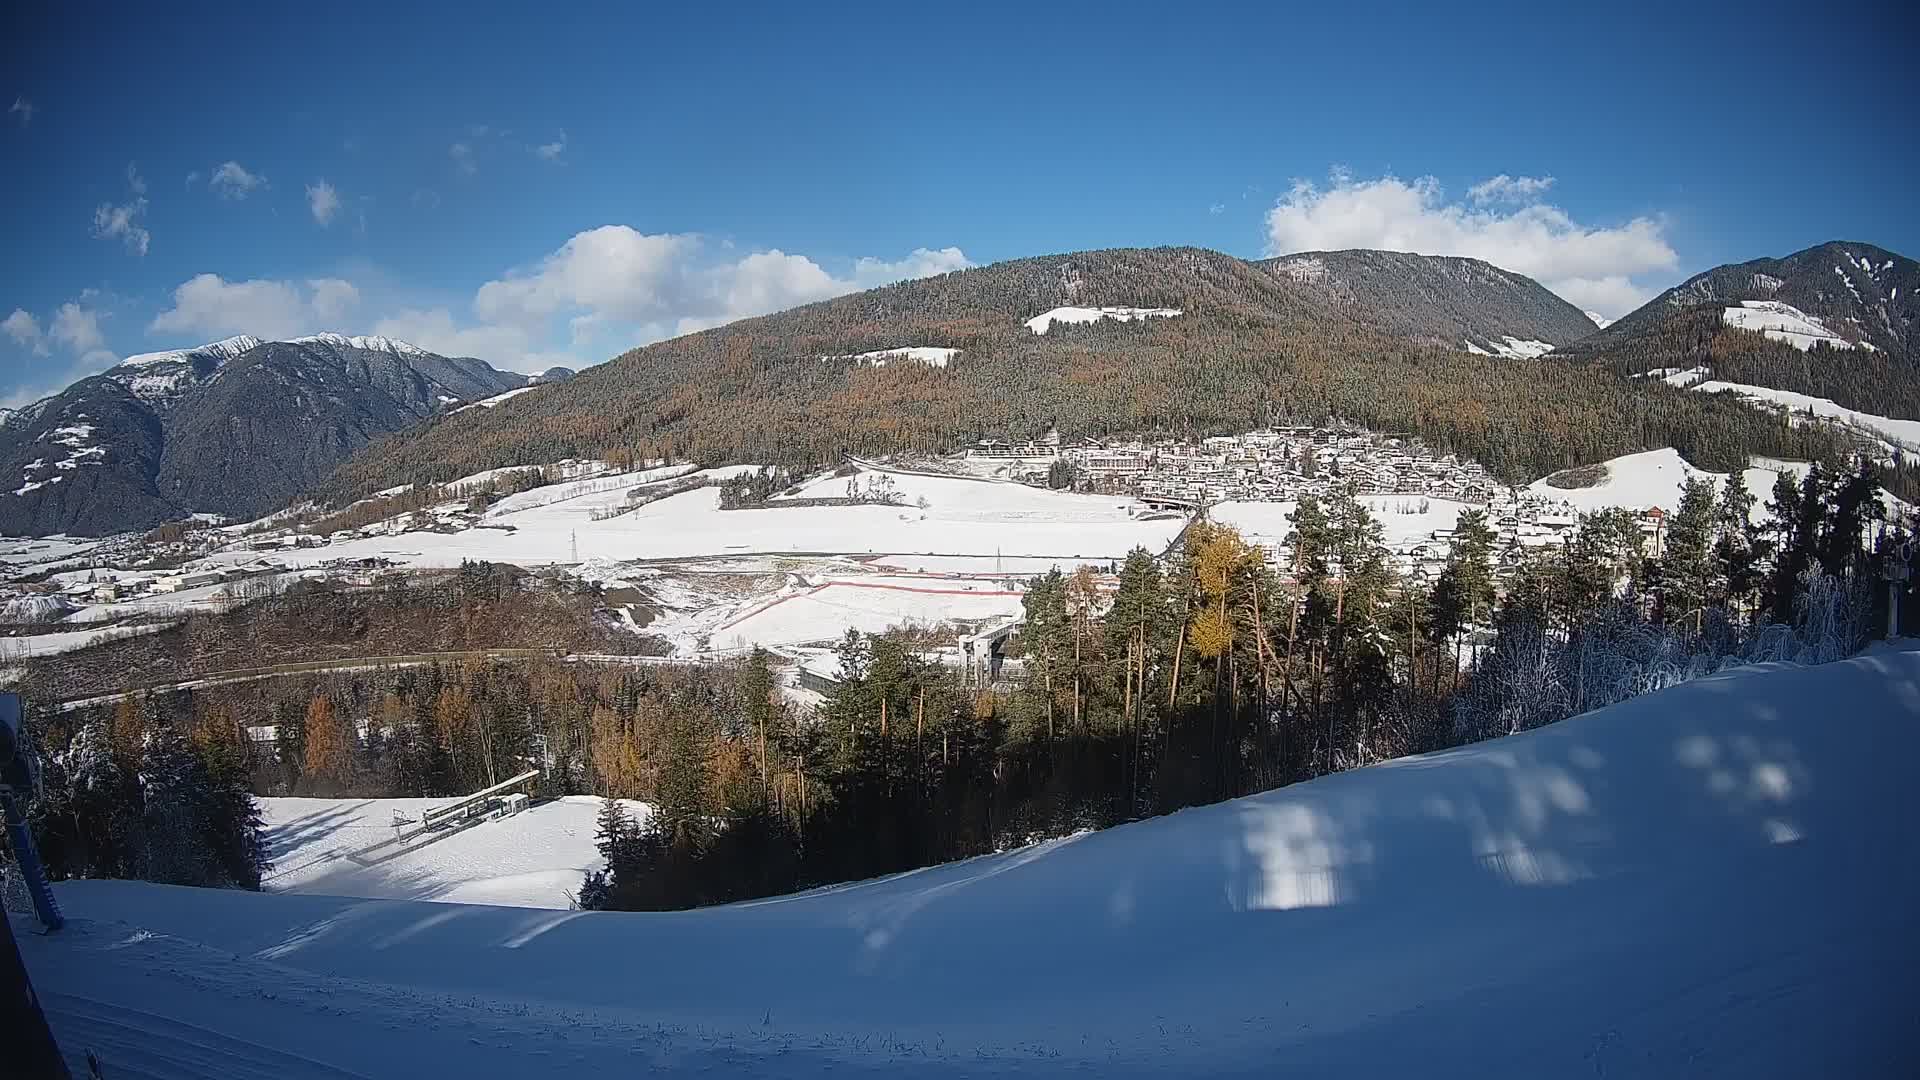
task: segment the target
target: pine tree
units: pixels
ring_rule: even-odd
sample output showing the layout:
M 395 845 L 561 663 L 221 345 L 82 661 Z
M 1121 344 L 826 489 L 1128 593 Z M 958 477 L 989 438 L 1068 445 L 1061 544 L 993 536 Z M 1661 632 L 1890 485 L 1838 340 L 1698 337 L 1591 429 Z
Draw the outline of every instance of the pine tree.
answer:
M 133 779 L 116 758 L 108 725 L 97 716 L 83 724 L 59 757 L 60 773 L 65 779 L 65 801 L 72 819 L 72 853 L 66 861 L 66 874 L 76 877 L 120 877 L 132 875 L 142 840 L 138 791 Z
M 1719 515 L 1713 482 L 1696 476 L 1686 481 L 1678 508 L 1667 524 L 1665 548 L 1659 561 L 1662 618 L 1668 622 L 1689 621 L 1698 629 L 1706 605 L 1716 585 L 1713 539 Z
M 1797 487 L 1788 473 L 1780 474 L 1768 507 L 1771 517 L 1769 529 L 1773 545 L 1772 567 L 1768 578 L 1766 610 L 1773 622 L 1791 624 L 1795 618 L 1796 598 L 1800 592 L 1802 575 L 1816 563 L 1826 510 L 1823 498 L 1824 474 L 1818 462 L 1812 464 Z
M 1753 602 L 1762 580 L 1760 562 L 1764 554 L 1764 544 L 1752 519 L 1754 497 L 1745 485 L 1743 470 L 1732 470 L 1719 501 L 1719 517 L 1713 551 L 1716 575 L 1722 586 L 1724 599 L 1737 615 L 1745 612 Z
M 158 724 L 148 729 L 138 778 L 145 838 L 142 879 L 171 884 L 202 885 L 222 880 L 206 838 L 212 818 L 211 791 L 204 771 L 172 724 Z

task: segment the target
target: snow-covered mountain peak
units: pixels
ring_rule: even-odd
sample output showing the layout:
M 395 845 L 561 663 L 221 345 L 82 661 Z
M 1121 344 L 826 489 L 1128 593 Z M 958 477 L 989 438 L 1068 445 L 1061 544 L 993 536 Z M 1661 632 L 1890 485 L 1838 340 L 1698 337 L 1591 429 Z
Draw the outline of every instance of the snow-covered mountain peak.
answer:
M 1593 321 L 1597 328 L 1604 329 L 1611 324 L 1613 320 L 1607 318 L 1594 311 L 1587 310 L 1582 312 L 1588 318 Z
M 335 332 L 324 332 L 317 334 L 288 339 L 288 344 L 318 344 L 336 348 L 348 348 L 389 353 L 404 356 L 416 356 L 429 355 L 429 351 L 405 341 L 379 336 L 366 335 L 354 336 L 345 335 Z
M 144 367 L 162 363 L 186 361 L 196 357 L 210 357 L 222 362 L 233 358 L 263 343 L 261 339 L 250 335 L 237 335 L 222 340 L 191 348 L 162 351 L 128 356 L 121 363 L 120 367 Z

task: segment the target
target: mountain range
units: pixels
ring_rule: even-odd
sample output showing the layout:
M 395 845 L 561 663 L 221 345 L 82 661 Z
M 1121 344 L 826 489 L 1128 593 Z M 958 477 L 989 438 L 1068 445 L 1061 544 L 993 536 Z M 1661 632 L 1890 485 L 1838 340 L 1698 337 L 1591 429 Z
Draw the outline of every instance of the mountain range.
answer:
M 1813 334 L 1781 324 L 1773 336 L 1804 350 L 1821 336 L 1841 351 L 1859 343 L 1910 361 L 1920 347 L 1916 317 L 1920 312 L 1920 264 L 1876 246 L 1857 242 L 1829 242 L 1780 258 L 1766 258 L 1717 267 L 1690 278 L 1610 325 L 1587 344 L 1601 347 L 1654 333 L 1662 319 L 1700 308 L 1720 309 L 1723 320 L 1734 324 L 1741 316 L 1726 317 L 1726 308 L 1813 317 Z M 1775 305 L 1793 309 L 1781 313 Z
M 374 436 L 412 425 L 440 410 L 528 385 L 528 376 L 497 370 L 479 359 L 442 356 L 401 341 L 323 334 L 280 342 L 239 336 L 195 348 L 139 355 L 3 418 L 0 428 L 0 530 L 9 534 L 102 533 L 140 528 L 200 511 L 244 518 L 276 508 L 312 486 Z
M 240 336 L 196 348 L 137 356 L 0 421 L 0 490 L 0 532 L 117 532 L 196 512 L 257 516 L 306 493 L 335 504 L 404 483 L 435 483 L 487 469 L 606 454 L 814 467 L 847 452 L 948 452 L 983 437 L 1201 435 L 1281 422 L 1352 421 L 1472 456 L 1513 482 L 1637 450 L 1673 445 L 1701 468 L 1735 468 L 1754 453 L 1802 460 L 1845 453 L 1849 435 L 1820 425 L 1787 425 L 1752 402 L 1636 376 L 1655 370 L 1696 370 L 1719 380 L 1802 392 L 1887 416 L 1920 417 L 1912 331 L 1920 266 L 1871 244 L 1835 243 L 1701 273 L 1607 326 L 1526 277 L 1471 259 L 1364 250 L 1311 252 L 1251 261 L 1197 248 L 1117 249 L 1015 260 L 886 286 L 641 347 L 576 375 L 563 367 L 527 377 L 387 339 L 326 334 L 278 342 Z M 545 393 L 512 395 L 483 410 L 457 408 L 516 389 L 565 382 Z
M 1748 400 L 1629 377 L 1655 367 L 1757 358 L 1854 373 L 1875 364 L 1885 379 L 1916 386 L 1893 336 L 1880 351 L 1821 349 L 1817 365 L 1795 347 L 1724 319 L 1740 302 L 1710 274 L 1608 328 L 1530 279 L 1476 260 L 1369 251 L 1312 252 L 1253 262 L 1197 248 L 1103 250 L 1016 260 L 888 286 L 648 345 L 590 369 L 556 392 L 513 402 L 514 407 L 449 415 L 379 441 L 345 463 L 318 491 L 334 503 L 402 483 L 436 483 L 488 468 L 604 454 L 817 467 L 845 453 L 950 452 L 983 437 L 1205 435 L 1282 422 L 1352 421 L 1476 458 L 1513 483 L 1638 450 L 1672 446 L 1702 469 L 1742 468 L 1751 454 L 1803 460 L 1846 454 L 1853 437 L 1824 425 L 1790 425 Z M 1846 288 L 1818 250 L 1775 261 L 1776 296 L 1805 300 L 1827 318 L 1878 317 L 1879 307 L 1828 308 Z M 1856 244 L 1854 287 L 1878 304 L 1860 278 L 1885 286 L 1888 325 L 1900 327 L 1911 261 Z

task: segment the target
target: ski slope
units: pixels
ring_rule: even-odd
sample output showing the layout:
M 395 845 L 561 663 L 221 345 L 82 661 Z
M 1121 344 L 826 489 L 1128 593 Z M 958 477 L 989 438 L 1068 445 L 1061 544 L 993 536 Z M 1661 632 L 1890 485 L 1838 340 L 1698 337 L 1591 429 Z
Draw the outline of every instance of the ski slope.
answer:
M 605 867 L 594 845 L 599 797 L 570 795 L 497 821 L 484 821 L 446 836 L 431 835 L 355 859 L 352 854 L 393 837 L 395 819 L 417 822 L 424 811 L 449 804 L 453 799 L 354 799 L 260 798 L 272 866 L 263 884 L 267 891 L 568 909 L 586 871 Z M 638 821 L 646 815 L 645 805 L 631 802 L 627 809 Z
M 1519 736 L 1343 774 L 1244 799 L 876 881 L 700 912 L 599 914 L 80 881 L 57 887 L 72 924 L 58 935 L 21 935 L 27 964 L 68 1053 L 101 1052 L 110 1076 L 420 1077 L 659 1076 L 1040 1076 L 1883 1077 L 1920 1075 L 1914 1003 L 1920 1000 L 1920 847 L 1911 764 L 1920 756 L 1920 656 L 1912 644 L 1817 668 L 1774 665 L 1723 673 Z

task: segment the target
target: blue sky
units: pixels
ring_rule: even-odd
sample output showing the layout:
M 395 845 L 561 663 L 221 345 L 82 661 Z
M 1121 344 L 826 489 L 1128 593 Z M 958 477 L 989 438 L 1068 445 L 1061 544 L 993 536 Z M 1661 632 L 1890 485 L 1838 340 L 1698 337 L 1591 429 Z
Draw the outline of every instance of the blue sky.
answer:
M 12 12 L 0 54 L 0 229 L 7 254 L 0 276 L 0 400 L 17 405 L 131 354 L 236 334 L 385 333 L 519 369 L 600 362 L 637 343 L 914 274 L 1035 254 L 1124 245 L 1197 244 L 1251 257 L 1316 247 L 1375 246 L 1475 255 L 1535 276 L 1582 306 L 1615 316 L 1695 270 L 1842 238 L 1920 255 L 1908 63 L 1920 24 L 1908 5 L 1520 6 L 1468 14 L 1451 5 L 999 5 L 492 7 L 389 3 L 330 7 L 34 4 Z

